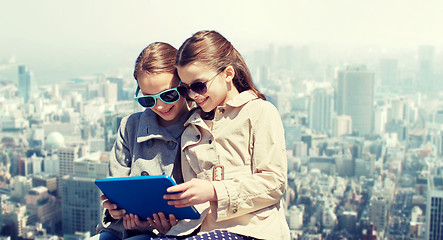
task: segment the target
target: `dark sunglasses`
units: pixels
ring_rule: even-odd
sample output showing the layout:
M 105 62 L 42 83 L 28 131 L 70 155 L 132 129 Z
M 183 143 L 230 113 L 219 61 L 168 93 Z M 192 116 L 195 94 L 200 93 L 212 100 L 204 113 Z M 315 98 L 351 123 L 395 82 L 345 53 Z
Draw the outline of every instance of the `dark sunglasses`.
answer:
M 181 95 L 186 97 L 187 89 L 183 86 L 181 86 L 181 82 L 178 87 L 169 89 L 166 90 L 154 95 L 145 95 L 138 97 L 136 96 L 139 94 L 140 90 L 139 86 L 137 86 L 134 99 L 142 106 L 146 108 L 151 108 L 155 106 L 156 104 L 157 99 L 160 98 L 163 102 L 168 103 L 172 103 L 177 102 L 180 98 Z
M 195 82 L 189 85 L 183 84 L 187 91 L 188 94 L 190 89 L 192 91 L 194 92 L 194 93 L 202 95 L 206 93 L 207 91 L 207 84 L 215 79 L 218 75 L 224 71 L 224 69 L 220 71 L 217 74 L 207 81 L 205 82 Z

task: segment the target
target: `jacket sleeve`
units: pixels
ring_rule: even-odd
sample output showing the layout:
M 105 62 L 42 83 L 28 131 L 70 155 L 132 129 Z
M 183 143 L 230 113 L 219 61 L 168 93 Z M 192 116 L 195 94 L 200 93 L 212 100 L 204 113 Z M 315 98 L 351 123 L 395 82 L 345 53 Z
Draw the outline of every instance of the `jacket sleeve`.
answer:
M 126 117 L 122 119 L 119 130 L 118 129 L 116 140 L 112 149 L 110 153 L 109 168 L 109 173 L 108 173 L 110 177 L 128 176 L 130 175 L 132 159 L 132 147 L 134 143 L 134 137 L 129 136 L 135 132 L 137 128 L 136 124 L 130 124 L 134 121 L 130 121 L 130 117 Z
M 256 101 L 254 108 L 249 113 L 251 116 L 252 134 L 251 138 L 252 149 L 251 153 L 252 175 L 242 174 L 232 179 L 212 182 L 218 196 L 217 217 L 217 221 L 225 220 L 247 214 L 257 214 L 260 212 L 266 212 L 267 208 L 271 208 L 280 202 L 286 188 L 287 180 L 287 162 L 283 126 L 278 111 L 270 102 L 261 101 Z
M 110 177 L 121 176 L 129 176 L 131 165 L 131 151 L 130 144 L 128 138 L 129 133 L 126 131 L 129 117 L 126 117 L 122 119 L 118 132 L 116 140 L 112 149 L 110 153 L 109 168 L 108 174 Z M 127 232 L 126 232 L 121 220 L 117 220 L 111 217 L 108 210 L 104 209 L 102 216 L 102 220 L 101 224 L 97 227 L 97 232 L 106 231 L 110 232 L 114 234 L 120 238 L 127 237 Z
M 130 176 L 133 151 L 133 147 L 136 142 L 136 133 L 138 129 L 138 125 L 140 116 L 138 112 L 122 119 L 113 148 L 110 153 L 109 170 L 109 176 L 114 177 L 123 177 Z M 150 227 L 142 231 L 132 230 L 127 231 L 124 227 L 123 223 L 121 219 L 117 220 L 112 218 L 108 210 L 104 209 L 102 216 L 102 223 L 97 227 L 97 232 L 107 231 L 112 233 L 122 239 L 135 235 L 144 234 L 150 234 L 152 237 L 157 236 L 152 232 L 154 228 Z

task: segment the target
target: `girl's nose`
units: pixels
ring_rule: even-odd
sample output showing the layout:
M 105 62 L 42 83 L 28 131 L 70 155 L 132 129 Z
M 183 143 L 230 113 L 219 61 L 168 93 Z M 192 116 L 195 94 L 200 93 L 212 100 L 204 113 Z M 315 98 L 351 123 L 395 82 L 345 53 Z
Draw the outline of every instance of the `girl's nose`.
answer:
M 188 95 L 191 99 L 195 99 L 198 94 L 191 90 L 188 91 Z
M 160 110 L 164 108 L 165 107 L 167 103 L 163 102 L 161 99 L 157 99 L 156 105 L 155 107 L 156 109 L 160 109 Z

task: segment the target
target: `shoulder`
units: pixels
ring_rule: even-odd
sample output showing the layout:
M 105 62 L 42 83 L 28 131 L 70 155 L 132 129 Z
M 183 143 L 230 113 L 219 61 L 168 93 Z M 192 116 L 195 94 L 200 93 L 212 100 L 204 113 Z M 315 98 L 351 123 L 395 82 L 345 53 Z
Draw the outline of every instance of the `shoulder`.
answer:
M 130 128 L 137 128 L 140 124 L 143 125 L 151 124 L 157 122 L 149 119 L 155 118 L 154 113 L 150 110 L 146 109 L 148 110 L 146 110 L 142 112 L 138 112 L 128 115 L 123 118 L 122 119 L 120 123 L 120 127 L 122 130 Z
M 122 117 L 121 124 L 121 125 L 125 125 L 129 123 L 132 123 L 140 121 L 141 115 L 142 117 L 143 112 L 139 112 L 135 113 L 128 115 L 123 118 Z
M 277 108 L 271 103 L 268 101 L 258 98 L 253 100 L 252 100 L 245 104 L 244 109 L 249 112 L 248 113 L 252 115 L 252 116 L 259 117 L 270 115 L 275 115 L 275 114 L 279 115 Z

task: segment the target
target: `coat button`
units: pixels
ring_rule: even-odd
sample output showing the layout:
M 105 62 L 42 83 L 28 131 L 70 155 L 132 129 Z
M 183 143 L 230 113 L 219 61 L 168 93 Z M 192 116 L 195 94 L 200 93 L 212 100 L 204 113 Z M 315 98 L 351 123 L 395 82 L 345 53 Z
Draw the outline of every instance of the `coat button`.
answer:
M 209 144 L 212 144 L 213 140 L 213 139 L 212 135 L 209 139 Z
M 149 175 L 146 171 L 142 171 L 141 174 L 141 176 L 149 176 Z
M 238 211 L 237 208 L 235 208 L 231 211 L 234 213 L 236 213 Z

